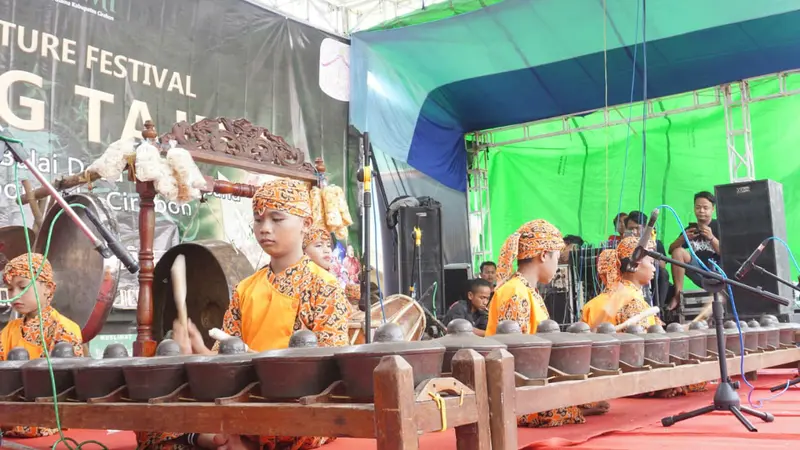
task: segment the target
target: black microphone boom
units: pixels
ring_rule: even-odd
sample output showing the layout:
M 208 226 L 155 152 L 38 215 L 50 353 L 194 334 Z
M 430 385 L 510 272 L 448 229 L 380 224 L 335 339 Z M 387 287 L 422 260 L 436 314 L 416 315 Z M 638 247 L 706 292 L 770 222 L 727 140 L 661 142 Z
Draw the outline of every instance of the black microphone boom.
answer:
M 769 240 L 768 238 L 761 242 L 761 243 L 748 258 L 740 267 L 735 274 L 735 278 L 738 280 L 742 280 L 746 275 L 753 267 L 755 262 L 760 256 Z
M 651 212 L 650 218 L 644 230 L 643 230 L 638 244 L 632 255 L 629 265 L 629 270 L 635 269 L 638 264 L 646 255 L 646 250 L 652 235 L 660 210 L 657 208 Z
M 134 274 L 138 272 L 140 268 L 137 262 L 123 246 L 121 243 L 110 231 L 94 213 L 91 209 L 87 208 L 84 211 L 87 217 L 93 224 L 102 237 L 104 238 L 110 248 L 112 253 L 120 260 L 130 273 Z M 111 254 L 104 254 L 103 256 L 107 258 L 111 256 Z

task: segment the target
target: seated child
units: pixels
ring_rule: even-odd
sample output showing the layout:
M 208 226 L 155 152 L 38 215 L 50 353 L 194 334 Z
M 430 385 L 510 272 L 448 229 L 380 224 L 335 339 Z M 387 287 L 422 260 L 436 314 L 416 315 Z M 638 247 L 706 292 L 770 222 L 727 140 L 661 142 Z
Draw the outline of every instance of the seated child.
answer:
M 20 297 L 10 304 L 21 317 L 9 322 L 0 335 L 0 360 L 5 360 L 10 350 L 16 347 L 22 347 L 27 350 L 31 359 L 42 357 L 43 351 L 42 332 L 49 353 L 57 342 L 67 342 L 73 344 L 75 356 L 83 356 L 81 329 L 77 324 L 63 316 L 50 306 L 56 287 L 52 266 L 43 256 L 37 253 L 31 253 L 34 274 L 41 270 L 36 280 L 36 288 L 41 304 L 41 316 L 39 312 L 36 295 L 32 286 L 25 290 L 31 283 L 31 278 L 28 254 L 21 255 L 11 260 L 5 267 L 3 274 L 3 280 L 7 287 L 11 298 Z M 0 427 L 5 437 L 28 438 L 48 436 L 57 433 L 57 429 L 37 427 L 15 426 L 17 427 Z
M 311 210 L 307 185 L 299 181 L 280 179 L 265 183 L 253 196 L 254 232 L 262 248 L 270 257 L 270 264 L 239 283 L 235 289 L 223 322 L 223 331 L 233 336 L 238 336 L 254 351 L 286 348 L 293 332 L 303 328 L 316 333 L 319 346 L 344 346 L 348 344 L 348 317 L 351 311 L 342 290 L 334 276 L 313 262 L 303 251 L 303 238 L 311 228 Z M 307 450 L 314 449 L 334 440 L 334 437 L 314 436 L 234 436 L 222 434 L 140 433 L 136 435 L 140 450 L 174 450 L 188 448 L 260 448 L 268 450 Z M 181 344 L 184 353 L 215 354 L 218 343 L 211 349 L 206 348 L 202 336 L 190 321 L 188 329 L 176 322 L 173 326 L 173 338 Z

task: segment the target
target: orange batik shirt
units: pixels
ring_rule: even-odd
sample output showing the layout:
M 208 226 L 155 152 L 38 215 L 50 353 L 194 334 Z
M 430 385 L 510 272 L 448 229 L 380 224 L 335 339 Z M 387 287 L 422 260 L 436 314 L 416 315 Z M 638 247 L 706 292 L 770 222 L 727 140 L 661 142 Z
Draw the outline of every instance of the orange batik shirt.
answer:
M 10 321 L 0 335 L 0 360 L 6 360 L 9 351 L 16 347 L 23 347 L 28 351 L 30 359 L 35 359 L 41 357 L 43 353 L 42 336 L 40 328 L 40 322 L 44 332 L 44 340 L 50 352 L 56 343 L 65 342 L 73 344 L 75 356 L 83 356 L 82 340 L 80 327 L 72 321 L 59 313 L 53 307 L 47 306 L 42 309 L 41 316 L 20 318 Z M 13 427 L 0 427 L 4 436 L 28 438 L 49 436 L 58 433 L 57 429 L 38 427 L 17 426 Z
M 512 277 L 495 291 L 490 306 L 488 325 L 485 334 L 488 337 L 495 334 L 498 323 L 505 320 L 512 320 L 519 324 L 523 333 L 534 334 L 540 322 L 549 319 L 549 314 L 542 297 L 528 282 L 520 273 L 515 273 Z M 519 416 L 517 420 L 518 426 L 535 428 L 544 427 L 555 427 L 563 425 L 584 423 L 585 419 L 579 407 L 575 406 L 570 406 L 547 411 Z
M 622 280 L 614 290 L 602 293 L 585 304 L 582 311 L 582 321 L 586 323 L 593 329 L 605 321 L 617 326 L 630 318 L 649 309 L 650 305 L 645 301 L 641 287 L 627 280 Z M 645 329 L 660 322 L 655 315 L 643 319 L 638 323 Z
M 289 338 L 294 331 L 307 329 L 315 333 L 320 346 L 348 346 L 348 322 L 350 308 L 343 291 L 334 276 L 311 261 L 306 255 L 298 263 L 277 274 L 268 266 L 239 283 L 235 290 L 223 320 L 223 331 L 232 336 L 238 336 L 254 351 L 258 352 L 288 347 Z M 329 437 L 297 437 L 263 436 L 258 439 L 265 450 L 289 449 L 294 450 L 310 450 L 333 440 Z M 164 442 L 179 438 L 182 433 L 136 433 L 141 449 L 177 449 L 190 448 L 182 444 Z

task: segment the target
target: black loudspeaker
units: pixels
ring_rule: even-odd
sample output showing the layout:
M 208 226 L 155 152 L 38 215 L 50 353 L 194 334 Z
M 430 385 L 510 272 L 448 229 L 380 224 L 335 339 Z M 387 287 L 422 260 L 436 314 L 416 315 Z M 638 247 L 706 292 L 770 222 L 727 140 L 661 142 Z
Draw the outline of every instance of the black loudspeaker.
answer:
M 786 241 L 786 224 L 782 185 L 770 179 L 715 186 L 717 202 L 716 209 L 720 232 L 719 240 L 722 259 L 722 267 L 729 277 L 733 277 L 740 266 L 766 238 L 774 236 Z M 733 288 L 734 300 L 740 319 L 756 318 L 764 314 L 777 315 L 782 321 L 794 319 L 794 308 L 781 306 L 757 295 L 737 288 Z M 780 243 L 771 241 L 755 263 L 785 280 L 790 281 L 791 276 L 788 253 Z M 787 299 L 794 299 L 793 291 L 788 287 L 752 269 L 741 281 L 749 286 L 758 287 Z M 732 316 L 729 304 L 727 308 L 728 317 Z
M 455 303 L 461 300 L 466 300 L 470 282 L 470 268 L 469 264 L 449 264 L 444 267 L 445 281 L 445 285 L 447 286 L 445 300 L 445 308 L 448 310 Z
M 409 295 L 409 288 L 418 281 L 421 266 L 421 285 L 416 286 L 416 298 L 432 313 L 441 319 L 446 314 L 445 303 L 445 280 L 443 263 L 441 205 L 435 202 L 429 202 L 425 205 L 413 207 L 402 207 L 397 210 L 397 222 L 396 229 L 398 241 L 397 250 L 397 275 L 401 294 Z M 419 227 L 422 232 L 421 246 L 415 251 L 415 241 L 412 233 L 415 227 Z

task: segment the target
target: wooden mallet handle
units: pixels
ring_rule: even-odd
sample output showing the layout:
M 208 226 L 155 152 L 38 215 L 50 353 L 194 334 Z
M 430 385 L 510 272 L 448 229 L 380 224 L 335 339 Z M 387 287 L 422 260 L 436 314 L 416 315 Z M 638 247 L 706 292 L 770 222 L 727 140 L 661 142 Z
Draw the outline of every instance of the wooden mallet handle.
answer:
M 644 311 L 631 317 L 624 322 L 620 324 L 615 326 L 615 330 L 619 331 L 623 330 L 632 325 L 637 323 L 642 320 L 651 316 L 657 315 L 660 311 L 658 307 L 652 307 Z
M 187 290 L 187 277 L 185 256 L 181 254 L 176 256 L 171 269 L 171 274 L 174 300 L 175 302 L 178 320 L 184 328 L 188 330 L 188 320 L 186 304 Z

